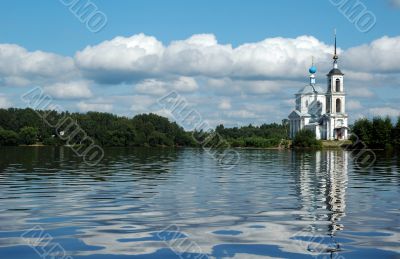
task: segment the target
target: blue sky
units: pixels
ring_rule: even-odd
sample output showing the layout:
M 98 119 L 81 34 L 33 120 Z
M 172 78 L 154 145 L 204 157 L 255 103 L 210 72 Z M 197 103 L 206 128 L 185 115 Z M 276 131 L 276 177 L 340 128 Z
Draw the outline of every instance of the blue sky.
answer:
M 313 54 L 319 69 L 317 80 L 324 87 L 326 79 L 325 75 L 329 70 L 333 28 L 337 28 L 339 46 L 343 55 L 340 65 L 346 76 L 345 82 L 348 90 L 348 109 L 351 121 L 362 116 L 385 115 L 397 116 L 398 112 L 399 91 L 400 55 L 399 45 L 400 1 L 349 0 L 269 1 L 256 0 L 252 1 L 171 1 L 151 0 L 121 1 L 90 0 L 107 18 L 107 24 L 100 32 L 93 33 L 59 0 L 28 1 L 2 1 L 0 11 L 0 43 L 3 53 L 0 57 L 0 107 L 25 107 L 18 96 L 37 85 L 54 97 L 54 102 L 71 111 L 102 110 L 130 116 L 143 112 L 157 112 L 156 100 L 170 89 L 179 91 L 211 124 L 223 123 L 230 125 L 279 121 L 291 112 L 293 94 L 308 81 L 307 68 Z M 376 24 L 367 32 L 361 32 L 346 17 L 335 4 L 345 1 L 359 2 L 376 17 Z M 131 48 L 139 46 L 147 53 L 143 56 Z M 116 37 L 122 37 L 120 41 L 112 40 Z M 160 60 L 154 63 L 154 56 Z M 89 45 L 94 48 L 85 49 Z

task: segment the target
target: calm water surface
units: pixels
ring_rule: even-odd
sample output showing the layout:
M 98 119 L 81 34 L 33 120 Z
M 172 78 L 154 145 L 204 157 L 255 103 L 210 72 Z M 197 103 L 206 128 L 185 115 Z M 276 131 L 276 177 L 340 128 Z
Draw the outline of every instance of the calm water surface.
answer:
M 394 155 L 378 154 L 378 162 L 369 170 L 358 170 L 354 164 L 352 154 L 342 151 L 298 152 L 267 150 L 240 150 L 240 163 L 233 170 L 224 170 L 211 156 L 199 149 L 107 149 L 105 157 L 97 167 L 91 167 L 85 164 L 67 148 L 18 148 L 0 149 L 0 258 L 55 258 L 243 258 L 371 258 L 400 258 L 400 159 Z

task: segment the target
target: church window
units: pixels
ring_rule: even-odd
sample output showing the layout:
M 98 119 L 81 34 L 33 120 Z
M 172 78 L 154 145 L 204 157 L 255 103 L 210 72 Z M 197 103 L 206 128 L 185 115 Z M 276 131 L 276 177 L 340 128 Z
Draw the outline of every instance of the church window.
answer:
M 341 112 L 341 100 L 340 99 L 336 99 L 336 112 L 339 113 Z
M 340 83 L 340 79 L 336 79 L 336 92 L 340 92 L 340 87 L 341 89 Z
M 326 107 L 327 114 L 328 113 L 330 113 L 331 109 L 330 110 L 331 105 L 330 98 L 327 98 Z

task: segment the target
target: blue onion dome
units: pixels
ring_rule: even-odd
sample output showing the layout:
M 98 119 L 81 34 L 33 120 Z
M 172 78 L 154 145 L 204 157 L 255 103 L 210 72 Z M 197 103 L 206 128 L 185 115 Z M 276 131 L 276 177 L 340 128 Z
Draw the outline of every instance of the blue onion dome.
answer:
M 309 72 L 312 74 L 315 74 L 317 72 L 317 68 L 314 66 L 313 66 L 309 68 Z

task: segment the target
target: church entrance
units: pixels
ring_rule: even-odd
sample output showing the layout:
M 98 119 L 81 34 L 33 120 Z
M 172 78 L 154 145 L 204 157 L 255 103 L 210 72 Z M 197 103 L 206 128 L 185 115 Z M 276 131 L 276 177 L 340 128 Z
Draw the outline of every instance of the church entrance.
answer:
M 337 129 L 335 129 L 336 133 L 336 140 L 340 140 L 343 139 L 343 132 L 341 128 Z

